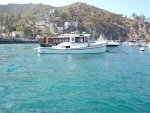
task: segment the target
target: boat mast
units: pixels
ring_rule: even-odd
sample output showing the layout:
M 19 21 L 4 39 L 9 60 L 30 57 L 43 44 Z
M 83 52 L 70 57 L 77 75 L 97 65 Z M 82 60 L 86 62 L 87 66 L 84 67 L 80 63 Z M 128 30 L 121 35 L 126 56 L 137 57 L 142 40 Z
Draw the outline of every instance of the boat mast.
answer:
M 141 19 L 139 17 L 139 27 L 138 32 L 138 36 L 139 38 L 141 34 L 140 33 L 141 23 Z
M 0 35 L 2 32 L 2 22 L 0 22 Z
M 53 30 L 51 22 L 51 18 L 54 12 L 54 9 L 52 9 L 51 11 L 50 9 L 49 21 L 49 29 L 50 35 L 52 33 L 53 36 Z
M 96 27 L 95 29 L 95 24 L 94 22 L 93 32 L 93 36 L 92 37 L 94 41 L 95 39 L 95 31 Z
M 78 30 L 77 27 L 78 27 L 77 18 L 76 20 L 76 31 Z
M 130 41 L 132 37 L 132 23 L 131 21 L 130 33 Z

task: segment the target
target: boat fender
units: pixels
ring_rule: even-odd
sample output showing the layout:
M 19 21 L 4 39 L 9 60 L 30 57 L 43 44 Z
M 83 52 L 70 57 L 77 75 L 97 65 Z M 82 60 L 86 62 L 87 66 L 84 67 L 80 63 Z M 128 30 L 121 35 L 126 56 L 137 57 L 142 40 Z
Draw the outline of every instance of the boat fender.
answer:
M 90 47 L 90 44 L 88 42 L 88 47 Z

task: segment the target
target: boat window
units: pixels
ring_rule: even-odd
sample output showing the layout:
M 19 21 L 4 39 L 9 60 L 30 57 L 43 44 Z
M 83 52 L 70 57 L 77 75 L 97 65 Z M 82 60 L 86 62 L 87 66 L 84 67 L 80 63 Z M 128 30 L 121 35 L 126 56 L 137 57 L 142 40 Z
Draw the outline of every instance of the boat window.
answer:
M 86 35 L 84 39 L 85 39 L 85 42 L 88 42 L 88 37 Z
M 75 42 L 84 42 L 84 37 L 75 37 Z
M 65 39 L 65 42 L 68 42 L 68 39 Z
M 72 38 L 72 41 L 74 41 L 74 38 Z
M 62 42 L 61 39 L 58 39 L 58 42 L 61 43 Z
M 52 39 L 49 39 L 49 43 L 52 43 Z
M 55 43 L 55 39 L 53 39 L 53 43 Z
M 56 43 L 56 39 L 53 39 L 53 43 Z
M 58 43 L 58 40 L 60 39 L 56 39 L 56 43 Z

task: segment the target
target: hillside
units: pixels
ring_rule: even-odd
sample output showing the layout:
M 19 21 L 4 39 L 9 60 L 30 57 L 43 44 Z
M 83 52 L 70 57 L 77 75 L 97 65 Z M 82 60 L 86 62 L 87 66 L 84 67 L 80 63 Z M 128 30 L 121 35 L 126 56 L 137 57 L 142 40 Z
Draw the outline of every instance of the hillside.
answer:
M 31 17 L 37 14 L 44 13 L 49 13 L 50 9 L 54 9 L 55 11 L 55 16 L 59 16 L 61 20 L 60 25 L 63 25 L 63 21 L 64 22 L 69 19 L 74 21 L 78 21 L 79 24 L 78 29 L 81 32 L 85 31 L 88 33 L 93 33 L 94 30 L 95 32 L 96 37 L 99 37 L 100 33 L 101 34 L 108 38 L 119 39 L 123 40 L 127 40 L 131 34 L 132 37 L 136 37 L 138 36 L 148 38 L 150 37 L 150 30 L 149 32 L 150 27 L 149 23 L 144 20 L 140 19 L 141 17 L 142 16 L 134 15 L 134 19 L 126 18 L 128 17 L 123 17 L 123 15 L 115 14 L 105 10 L 83 3 L 78 2 L 73 4 L 61 7 L 57 7 L 41 4 L 16 4 L 0 5 L 0 21 L 3 21 L 5 16 L 8 14 L 15 15 L 27 15 Z M 140 20 L 140 29 L 139 26 L 139 18 Z
M 12 4 L 4 5 L 0 5 L 0 15 L 5 16 L 7 14 L 17 15 L 22 14 L 32 16 L 39 13 L 47 12 L 51 9 L 56 7 L 42 4 L 34 4 L 30 3 L 32 4 Z

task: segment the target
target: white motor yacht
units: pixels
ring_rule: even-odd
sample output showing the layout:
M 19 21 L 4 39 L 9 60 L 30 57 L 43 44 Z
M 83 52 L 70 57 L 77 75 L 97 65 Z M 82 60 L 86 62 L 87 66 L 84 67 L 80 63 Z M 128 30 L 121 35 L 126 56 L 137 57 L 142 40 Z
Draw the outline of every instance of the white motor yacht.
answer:
M 97 44 L 106 43 L 106 52 L 108 52 L 116 48 L 120 45 L 120 43 L 114 40 L 107 40 L 102 37 L 102 35 L 100 35 L 100 37 L 96 42 Z
M 88 42 L 89 37 L 87 36 L 89 35 L 83 34 L 71 34 L 70 37 L 70 42 L 64 42 L 59 44 L 55 46 L 49 47 L 38 47 L 37 49 L 39 54 L 40 53 L 102 53 L 106 51 L 106 44 L 104 43 L 99 43 L 101 44 L 95 43 L 97 42 L 91 44 L 91 43 Z

